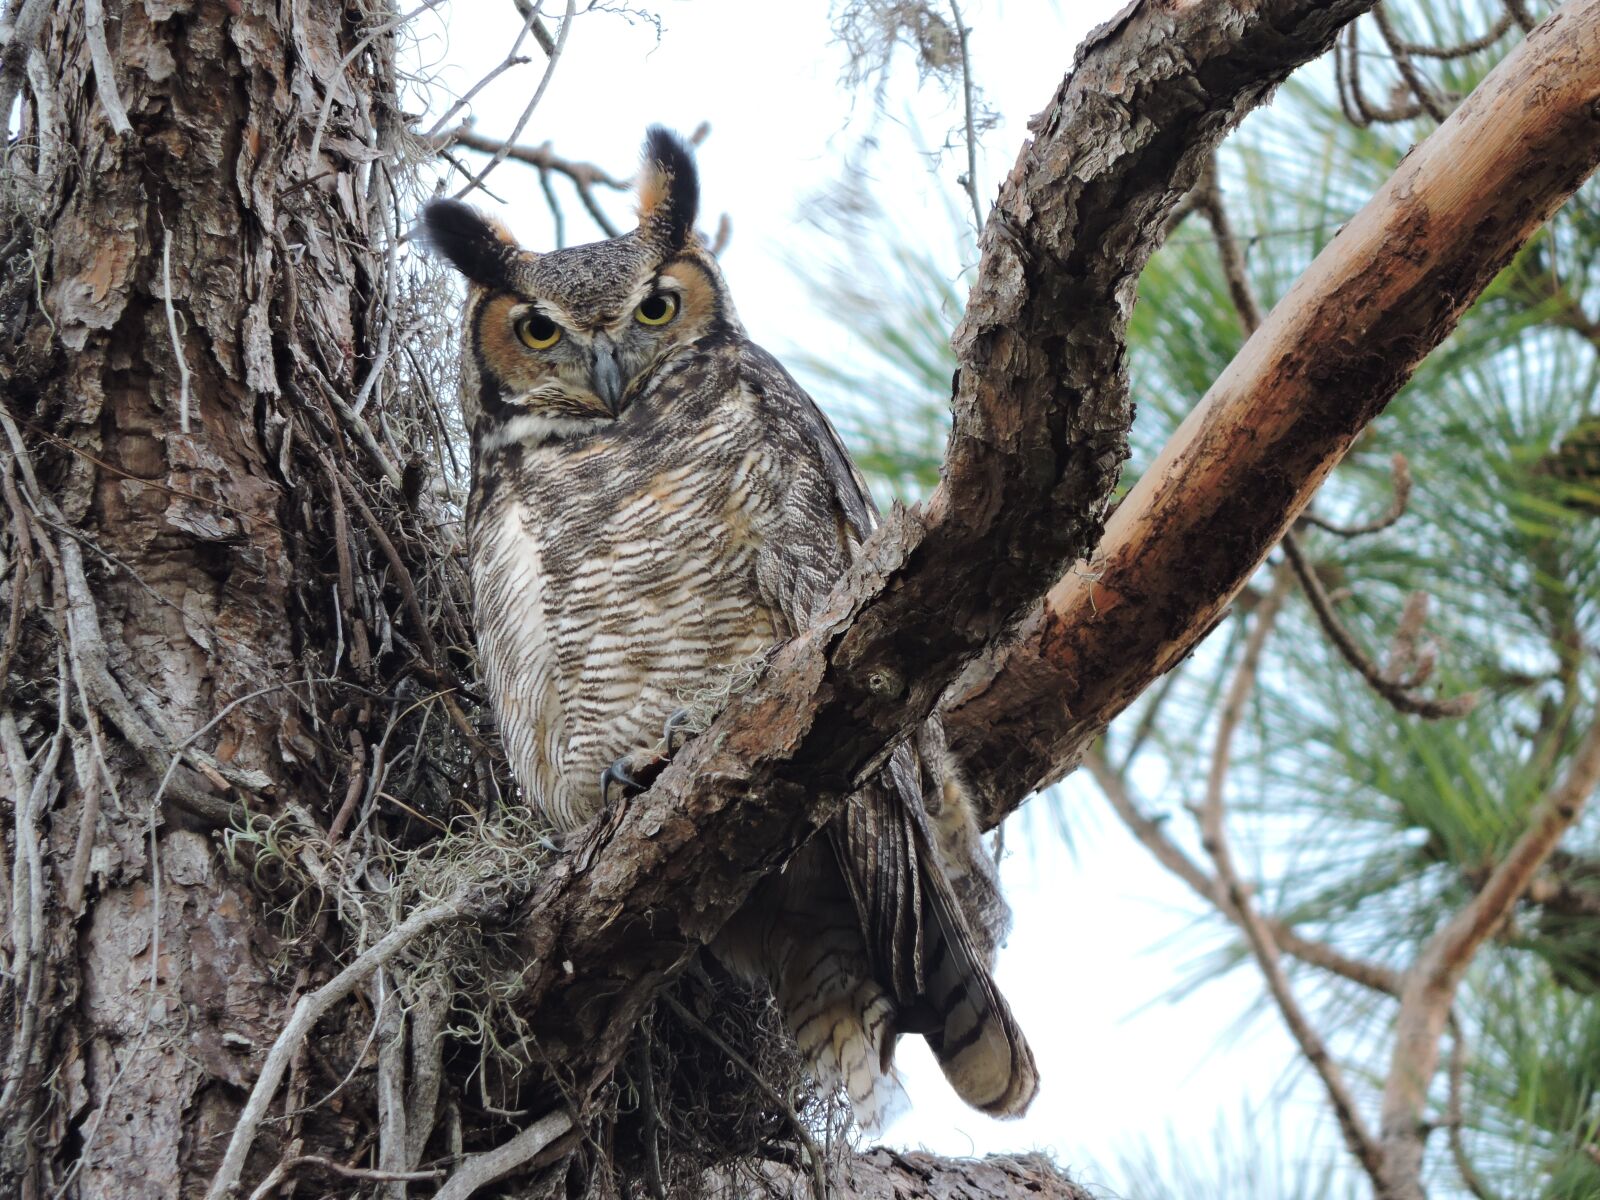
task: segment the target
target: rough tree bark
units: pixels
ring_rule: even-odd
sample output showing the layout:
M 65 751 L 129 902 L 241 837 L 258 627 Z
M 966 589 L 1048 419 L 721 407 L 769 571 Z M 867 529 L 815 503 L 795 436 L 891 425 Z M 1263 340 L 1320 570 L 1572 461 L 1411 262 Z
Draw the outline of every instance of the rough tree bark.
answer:
M 133 1 L 32 6 L 48 12 L 0 202 L 6 281 L 0 301 L 8 637 L 0 757 L 7 816 L 7 970 L 22 971 L 33 1006 L 7 990 L 0 1194 L 171 1198 L 203 1187 L 291 997 L 269 920 L 246 875 L 226 870 L 216 834 L 240 796 L 325 806 L 336 760 L 324 722 L 351 697 L 320 688 L 329 674 L 376 684 L 377 675 L 334 663 L 335 617 L 328 599 L 328 514 L 312 509 L 290 426 L 331 416 L 306 412 L 316 373 L 348 397 L 359 387 L 380 337 L 369 317 L 382 266 L 372 255 L 375 172 L 397 110 L 384 39 L 372 40 L 359 71 L 345 68 L 370 22 L 343 0 Z M 315 161 L 308 156 L 310 133 L 328 96 L 339 102 Z M 348 660 L 362 631 L 345 626 Z
M 394 263 L 371 250 L 395 204 L 386 167 L 401 151 L 386 5 L 126 0 L 52 12 L 24 117 L 24 165 L 7 171 L 0 335 L 6 337 L 3 466 L 7 519 L 0 780 L 9 819 L 1 894 L 9 929 L 0 1185 L 21 1195 L 165 1196 L 203 1193 L 229 1142 L 246 1183 L 311 1154 L 355 1163 L 374 1141 L 393 1148 L 395 1103 L 356 1087 L 342 1111 L 298 1109 L 349 1071 L 372 1086 L 360 1039 L 379 1017 L 361 1013 L 348 1054 L 285 1044 L 288 1086 L 261 1088 L 269 1123 L 233 1130 L 296 997 L 333 975 L 336 925 L 324 913 L 285 951 L 256 889 L 219 851 L 221 829 L 270 841 L 250 813 L 261 809 L 315 835 L 341 870 L 357 800 L 383 789 L 386 736 L 417 707 L 464 728 L 452 652 L 466 644 L 414 476 L 436 430 L 408 427 L 381 404 L 392 328 Z M 1251 5 L 1136 3 L 1090 38 L 1019 159 L 984 233 L 981 275 L 957 340 L 956 424 L 944 484 L 924 511 L 888 524 L 813 632 L 791 644 L 646 796 L 604 818 L 525 895 L 464 893 L 457 914 L 517 930 L 523 962 L 519 1005 L 540 1035 L 549 1084 L 527 1095 L 584 1117 L 661 984 L 840 803 L 851 782 L 936 703 L 956 674 L 1094 543 L 1131 419 L 1121 357 L 1134 284 L 1169 211 L 1228 128 L 1371 1 L 1262 0 Z M 877 1154 L 844 1162 L 836 1183 L 867 1195 L 1074 1194 L 1049 1172 Z M 1498 259 L 1450 275 L 1452 297 L 1464 305 Z M 469 798 L 484 788 L 482 759 L 463 753 L 456 783 Z M 1507 189 L 1577 186 L 1577 171 L 1508 181 Z M 348 988 L 381 1006 L 383 967 L 375 965 Z M 428 1144 L 438 1086 L 406 1143 Z M 1307 346 L 1301 375 L 1317 379 L 1319 346 Z M 540 1163 L 568 1152 L 573 1136 L 546 1145 Z M 1231 585 L 1218 574 L 1205 601 L 1220 604 Z M 1479 240 L 1507 224 L 1486 212 Z

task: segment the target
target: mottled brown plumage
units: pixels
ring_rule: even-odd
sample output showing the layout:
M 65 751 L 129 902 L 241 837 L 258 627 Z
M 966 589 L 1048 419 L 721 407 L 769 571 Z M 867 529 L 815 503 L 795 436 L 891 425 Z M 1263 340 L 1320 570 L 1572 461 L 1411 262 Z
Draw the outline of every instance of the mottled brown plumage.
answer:
M 726 690 L 735 674 L 805 627 L 876 521 L 866 490 L 829 422 L 775 360 L 745 337 L 715 261 L 692 230 L 698 190 L 691 156 L 679 140 L 658 128 L 647 140 L 638 230 L 611 240 L 536 256 L 462 204 L 437 202 L 425 214 L 430 241 L 469 277 L 461 393 L 473 443 L 474 483 L 468 511 L 471 574 L 482 670 L 518 784 L 560 831 L 580 827 L 605 803 L 604 775 L 623 784 L 658 761 L 667 719 Z M 923 1033 L 961 1096 L 998 1116 L 1021 1113 L 1037 1089 L 1033 1059 L 990 975 L 994 944 L 1006 921 L 992 866 L 935 724 L 930 724 L 780 873 L 768 877 L 712 949 L 736 970 L 770 985 L 791 1030 L 825 1082 L 844 1086 L 863 1126 L 881 1125 L 898 1095 L 890 1060 L 899 1033 Z

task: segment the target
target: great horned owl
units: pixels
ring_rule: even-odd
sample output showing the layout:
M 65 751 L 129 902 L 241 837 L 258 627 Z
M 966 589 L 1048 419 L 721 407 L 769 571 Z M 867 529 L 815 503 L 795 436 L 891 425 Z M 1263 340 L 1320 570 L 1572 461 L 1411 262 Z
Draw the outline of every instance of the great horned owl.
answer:
M 636 231 L 606 241 L 539 254 L 522 250 L 507 232 L 457 201 L 433 202 L 424 213 L 429 241 L 468 278 L 460 397 L 472 440 L 473 484 L 467 516 L 472 589 L 482 668 L 514 774 L 527 796 L 560 831 L 578 828 L 603 806 L 608 791 L 633 789 L 657 760 L 663 727 L 691 697 L 726 688 L 730 674 L 803 629 L 874 525 L 877 513 L 835 430 L 781 365 L 746 336 L 716 262 L 694 230 L 699 183 L 688 147 L 659 127 L 646 140 Z M 880 1128 L 901 1096 L 890 1061 L 899 1034 L 922 1033 L 955 1089 L 970 1105 L 997 1115 L 1021 1114 L 1038 1087 L 1034 1059 L 989 971 L 1004 915 L 991 862 L 934 723 L 929 723 L 782 871 L 767 878 L 711 949 L 737 972 L 771 986 L 784 1020 L 824 1083 L 844 1087 L 862 1127 Z

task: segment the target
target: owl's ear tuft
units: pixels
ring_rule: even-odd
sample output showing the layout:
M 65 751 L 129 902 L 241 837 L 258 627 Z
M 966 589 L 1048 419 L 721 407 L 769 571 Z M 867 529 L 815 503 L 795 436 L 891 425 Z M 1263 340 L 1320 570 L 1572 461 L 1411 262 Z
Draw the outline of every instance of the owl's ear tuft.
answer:
M 513 290 L 512 281 L 516 264 L 525 254 L 506 227 L 465 204 L 455 200 L 436 200 L 427 205 L 423 213 L 423 230 L 427 244 L 443 256 L 473 283 L 495 290 Z
M 698 177 L 691 148 L 679 135 L 660 126 L 653 126 L 647 132 L 639 185 L 639 226 L 641 235 L 668 254 L 682 249 L 693 232 L 699 197 Z

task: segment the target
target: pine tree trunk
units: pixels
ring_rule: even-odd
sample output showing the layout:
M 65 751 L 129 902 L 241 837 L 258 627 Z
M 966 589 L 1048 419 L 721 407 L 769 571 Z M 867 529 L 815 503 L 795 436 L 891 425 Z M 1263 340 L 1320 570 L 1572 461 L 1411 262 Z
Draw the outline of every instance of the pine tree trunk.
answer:
M 385 36 L 374 37 L 353 70 L 343 62 L 385 14 L 330 0 L 110 0 L 99 22 L 95 4 L 54 5 L 24 93 L 22 137 L 5 174 L 3 229 L 4 555 L 5 660 L 0 782 L 5 808 L 5 1028 L 0 1195 L 166 1198 L 202 1190 L 310 958 L 283 954 L 247 873 L 228 867 L 221 834 L 246 798 L 302 804 L 326 822 L 351 723 L 350 696 L 317 680 L 358 680 L 373 667 L 359 627 L 335 630 L 330 515 L 318 461 L 291 437 L 336 422 L 316 383 L 353 396 L 372 367 L 385 271 L 369 221 L 388 182 L 369 165 L 397 112 Z M 266 1163 L 293 1125 L 266 1129 L 258 1155 Z M 380 473 L 371 454 L 339 465 L 366 482 Z M 353 1132 L 315 1132 L 330 1148 Z

